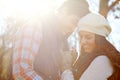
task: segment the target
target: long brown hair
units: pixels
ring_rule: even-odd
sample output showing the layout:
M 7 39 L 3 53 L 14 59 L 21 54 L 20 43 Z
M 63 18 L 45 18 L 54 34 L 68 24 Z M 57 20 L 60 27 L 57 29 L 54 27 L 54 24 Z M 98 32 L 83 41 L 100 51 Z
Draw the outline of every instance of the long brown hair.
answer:
M 96 42 L 96 43 L 98 46 L 98 54 L 99 52 L 102 53 L 104 56 L 105 54 L 108 58 L 109 56 L 109 58 L 112 62 L 113 63 L 117 64 L 116 63 L 119 65 L 120 65 L 120 52 L 118 52 L 114 46 L 108 41 L 105 39 L 105 37 L 97 35 L 96 34 L 96 40 L 95 38 Z

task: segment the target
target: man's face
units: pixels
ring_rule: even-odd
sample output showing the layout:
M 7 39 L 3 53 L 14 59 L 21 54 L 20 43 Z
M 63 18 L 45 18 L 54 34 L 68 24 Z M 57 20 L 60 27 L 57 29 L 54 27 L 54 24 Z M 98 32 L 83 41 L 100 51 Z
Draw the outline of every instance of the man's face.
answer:
M 64 36 L 65 35 L 69 35 L 73 32 L 77 25 L 78 19 L 78 17 L 74 15 L 72 15 L 64 14 L 62 19 L 63 25 L 62 29 L 63 31 Z

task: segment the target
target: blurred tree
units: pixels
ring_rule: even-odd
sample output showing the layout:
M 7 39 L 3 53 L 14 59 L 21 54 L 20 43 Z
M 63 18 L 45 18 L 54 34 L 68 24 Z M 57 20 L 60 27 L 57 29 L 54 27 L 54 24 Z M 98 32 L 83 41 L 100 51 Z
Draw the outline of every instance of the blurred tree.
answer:
M 109 11 L 115 12 L 117 9 L 119 11 L 119 15 L 115 15 L 115 18 L 120 18 L 120 6 L 118 6 L 116 5 L 120 5 L 120 0 L 114 0 L 109 6 L 110 1 L 113 1 L 111 0 L 100 0 L 100 2 L 99 13 L 102 14 L 106 19 Z M 115 6 L 117 6 L 117 7 L 116 9 Z

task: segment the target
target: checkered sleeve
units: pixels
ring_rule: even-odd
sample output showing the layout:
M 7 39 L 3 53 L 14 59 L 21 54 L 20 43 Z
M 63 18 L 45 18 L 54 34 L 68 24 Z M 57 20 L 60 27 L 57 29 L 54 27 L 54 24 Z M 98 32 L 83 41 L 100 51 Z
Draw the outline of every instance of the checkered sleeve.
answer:
M 16 36 L 14 42 L 13 58 L 13 76 L 15 80 L 43 80 L 41 76 L 36 73 L 33 68 L 33 63 L 35 55 L 38 53 L 39 48 L 41 41 L 41 34 L 42 36 L 40 29 L 38 29 L 34 27 L 26 27 L 24 28 L 16 34 Z

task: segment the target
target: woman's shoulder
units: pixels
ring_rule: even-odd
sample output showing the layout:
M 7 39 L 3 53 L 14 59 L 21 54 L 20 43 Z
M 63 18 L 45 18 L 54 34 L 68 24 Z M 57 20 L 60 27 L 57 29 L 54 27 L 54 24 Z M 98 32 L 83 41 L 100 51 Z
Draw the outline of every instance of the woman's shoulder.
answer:
M 111 63 L 110 59 L 106 56 L 104 55 L 100 55 L 102 56 L 97 56 L 92 62 L 91 64 L 100 65 L 106 67 L 112 66 Z
M 102 56 L 98 56 L 92 61 L 97 62 L 109 63 L 108 62 L 110 63 L 110 59 L 106 56 L 104 55 L 100 55 Z
M 113 72 L 113 68 L 110 60 L 107 56 L 103 55 L 99 56 L 98 56 L 91 62 L 90 67 L 94 67 L 92 68 L 97 70 L 96 71 L 103 73 L 108 74 L 106 75 L 111 75 Z M 104 71 L 105 72 L 103 72 L 103 71 Z

